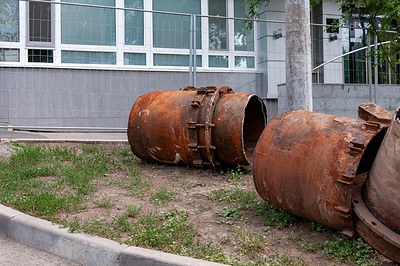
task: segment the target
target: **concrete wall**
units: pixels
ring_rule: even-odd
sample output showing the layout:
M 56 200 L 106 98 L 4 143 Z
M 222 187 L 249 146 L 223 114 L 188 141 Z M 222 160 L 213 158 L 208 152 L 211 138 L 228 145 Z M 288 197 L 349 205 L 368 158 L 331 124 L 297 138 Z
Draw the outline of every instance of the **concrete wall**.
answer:
M 370 102 L 369 97 L 369 84 L 313 84 L 313 96 L 314 112 L 317 112 L 358 119 L 358 106 L 362 103 Z M 377 104 L 380 106 L 393 113 L 400 105 L 400 85 L 379 85 L 377 95 Z M 279 87 L 278 106 L 278 113 L 286 112 L 286 88 L 284 84 L 277 86 Z
M 19 68 L 5 67 L 0 69 L 0 123 L 5 123 L 17 126 L 97 127 L 113 127 L 122 128 L 126 127 L 131 107 L 139 96 L 156 90 L 176 90 L 189 85 L 189 74 L 184 72 L 174 72 L 95 70 L 32 68 Z M 261 74 L 255 73 L 240 73 L 227 72 L 223 73 L 197 73 L 197 87 L 204 86 L 230 86 L 237 92 L 259 93 Z

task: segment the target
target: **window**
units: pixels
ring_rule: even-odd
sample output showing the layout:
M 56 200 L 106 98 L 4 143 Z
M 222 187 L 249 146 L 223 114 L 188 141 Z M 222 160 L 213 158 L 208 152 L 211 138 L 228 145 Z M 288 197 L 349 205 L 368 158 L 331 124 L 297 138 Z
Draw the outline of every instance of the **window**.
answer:
M 2 7 L 0 10 L 0 42 L 19 42 L 19 0 L 0 0 L 0 6 Z
M 62 51 L 62 55 L 61 57 L 62 63 L 88 64 L 106 64 L 115 65 L 116 63 L 116 54 L 112 52 L 102 52 L 80 51 Z
M 0 48 L 0 61 L 3 62 L 19 62 L 19 49 L 12 49 Z
M 144 45 L 144 13 L 136 11 L 125 11 L 125 45 Z M 125 0 L 125 8 L 139 9 L 143 9 L 143 0 Z
M 51 3 L 32 2 L 28 2 L 28 14 L 29 12 L 28 19 L 29 23 L 28 30 L 29 31 L 28 36 L 29 36 L 28 41 L 29 43 L 36 42 L 44 43 L 52 43 L 52 7 Z
M 188 16 L 165 14 L 161 14 L 153 13 L 153 46 L 161 48 L 173 48 L 190 49 L 190 17 Z M 162 11 L 190 14 L 201 14 L 201 0 L 153 0 L 153 10 Z M 201 47 L 201 22 L 200 18 L 197 18 L 196 23 L 196 47 L 200 49 Z
M 223 68 L 228 68 L 229 66 L 229 60 L 228 56 L 209 56 L 209 65 L 210 67 Z
M 189 66 L 189 55 L 184 55 L 164 54 L 154 54 L 153 58 L 154 62 L 154 66 L 172 66 L 185 67 Z M 196 66 L 201 68 L 202 64 L 201 62 L 202 58 L 202 57 L 198 55 L 196 57 Z
M 146 54 L 142 53 L 124 53 L 124 64 L 127 65 L 146 65 Z
M 254 57 L 242 56 L 235 56 L 235 67 L 238 68 L 246 69 L 247 68 L 255 68 L 255 59 Z
M 254 51 L 254 32 L 253 28 L 251 31 L 246 31 L 246 21 L 242 20 L 235 20 L 234 25 L 234 34 L 235 50 L 240 51 Z M 237 18 L 244 18 L 249 4 L 249 2 L 247 2 L 243 3 L 243 0 L 235 0 L 234 3 L 234 16 Z
M 111 46 L 115 46 L 116 42 L 116 19 L 115 10 L 113 9 L 91 7 L 71 6 L 62 5 L 61 10 L 61 40 L 63 44 L 97 45 Z M 62 0 L 66 2 L 107 6 L 115 7 L 115 0 Z
M 209 48 L 212 49 L 225 50 L 228 48 L 227 29 L 227 19 L 217 18 L 209 18 Z M 221 16 L 226 17 L 227 13 L 226 0 L 209 0 L 208 3 L 209 15 L 214 16 Z
M 28 52 L 28 62 L 39 63 L 53 63 L 53 50 L 35 49 L 29 49 Z

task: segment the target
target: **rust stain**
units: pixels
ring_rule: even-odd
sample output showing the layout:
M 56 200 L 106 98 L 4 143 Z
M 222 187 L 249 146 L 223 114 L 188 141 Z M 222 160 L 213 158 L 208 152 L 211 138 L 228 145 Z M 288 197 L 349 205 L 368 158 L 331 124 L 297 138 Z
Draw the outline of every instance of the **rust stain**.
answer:
M 131 109 L 128 125 L 128 139 L 134 154 L 143 160 L 167 163 L 196 165 L 201 166 L 206 165 L 233 164 L 250 165 L 253 159 L 252 152 L 266 124 L 266 107 L 259 97 L 253 94 L 243 93 L 235 94 L 231 88 L 224 86 L 219 88 L 213 87 L 196 88 L 187 86 L 180 91 L 156 91 L 139 97 Z

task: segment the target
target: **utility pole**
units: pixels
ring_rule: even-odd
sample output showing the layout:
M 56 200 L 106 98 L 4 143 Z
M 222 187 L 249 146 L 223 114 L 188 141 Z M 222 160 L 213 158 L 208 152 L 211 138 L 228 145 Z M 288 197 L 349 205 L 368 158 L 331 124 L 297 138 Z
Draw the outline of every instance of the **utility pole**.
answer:
M 310 5 L 309 0 L 285 0 L 286 24 L 286 82 L 287 104 L 287 111 L 305 110 L 312 111 L 313 107 L 312 96 L 312 83 L 311 48 L 310 17 Z

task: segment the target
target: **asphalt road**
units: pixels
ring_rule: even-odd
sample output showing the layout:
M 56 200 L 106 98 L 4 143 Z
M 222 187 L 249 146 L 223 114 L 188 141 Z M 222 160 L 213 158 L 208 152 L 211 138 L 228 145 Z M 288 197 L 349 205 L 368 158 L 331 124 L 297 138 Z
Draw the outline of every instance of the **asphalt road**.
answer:
M 11 240 L 7 240 L 3 238 L 0 238 L 0 266 L 15 266 L 28 265 L 26 266 L 35 265 L 47 266 L 60 265 L 76 266 L 82 265 L 59 257 L 55 255 L 42 251 L 35 249 L 31 247 L 20 244 Z

